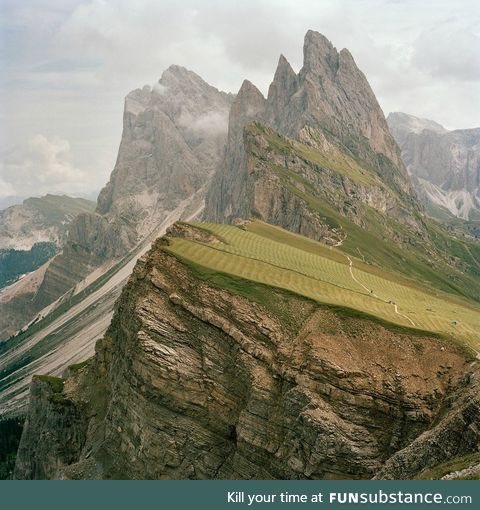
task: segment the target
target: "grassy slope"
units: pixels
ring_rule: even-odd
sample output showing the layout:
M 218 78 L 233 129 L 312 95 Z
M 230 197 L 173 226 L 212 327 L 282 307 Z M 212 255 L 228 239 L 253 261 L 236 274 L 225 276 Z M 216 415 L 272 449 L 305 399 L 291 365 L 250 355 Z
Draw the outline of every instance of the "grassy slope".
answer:
M 49 194 L 40 198 L 34 197 L 25 200 L 24 204 L 32 207 L 38 210 L 51 223 L 55 223 L 64 219 L 64 215 L 68 213 L 72 218 L 81 213 L 93 212 L 96 206 L 95 202 L 81 198 L 75 198 L 64 195 L 62 196 Z
M 204 277 L 219 285 L 241 293 L 242 279 L 284 289 L 326 304 L 358 311 L 399 326 L 412 328 L 412 320 L 416 329 L 439 333 L 478 351 L 480 347 L 480 339 L 476 333 L 480 327 L 480 308 L 470 303 L 461 301 L 445 293 L 435 295 L 432 291 L 392 273 L 388 273 L 367 265 L 353 258 L 353 274 L 356 279 L 352 278 L 347 257 L 338 250 L 328 248 L 321 244 L 261 222 L 253 222 L 247 231 L 232 226 L 207 224 L 201 225 L 221 237 L 225 242 L 209 245 L 184 239 L 172 238 L 166 250 L 202 271 Z M 394 301 L 398 308 L 398 313 L 389 301 Z M 457 320 L 457 325 L 452 325 L 451 320 Z
M 430 238 L 427 242 L 416 237 L 406 250 L 382 235 L 386 228 L 407 240 L 412 238 L 412 234 L 404 225 L 366 205 L 362 204 L 367 220 L 368 230 L 360 227 L 343 216 L 323 198 L 318 196 L 313 186 L 294 170 L 268 162 L 269 168 L 281 178 L 283 186 L 303 200 L 312 212 L 319 215 L 331 227 L 343 230 L 347 238 L 341 249 L 387 271 L 394 271 L 413 279 L 426 286 L 480 302 L 480 244 L 454 238 L 445 231 L 435 222 L 426 218 L 422 218 L 418 212 L 412 210 L 418 221 L 422 222 Z M 314 148 L 284 138 L 271 129 L 255 122 L 245 128 L 253 134 L 261 134 L 269 144 L 269 151 L 285 156 L 295 155 L 301 157 L 320 172 L 322 168 L 344 176 L 357 183 L 385 188 L 385 184 L 381 182 L 374 173 L 365 169 L 364 164 L 339 151 L 323 152 Z M 397 192 L 389 190 L 394 196 Z

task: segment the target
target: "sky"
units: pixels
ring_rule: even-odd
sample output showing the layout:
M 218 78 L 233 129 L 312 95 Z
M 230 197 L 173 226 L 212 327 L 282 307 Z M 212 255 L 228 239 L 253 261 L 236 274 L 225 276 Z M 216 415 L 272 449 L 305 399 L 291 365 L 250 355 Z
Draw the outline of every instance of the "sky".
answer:
M 281 52 L 297 71 L 301 68 L 303 37 L 308 28 L 326 35 L 338 49 L 347 47 L 368 79 L 384 112 L 401 111 L 437 121 L 449 129 L 480 127 L 480 1 L 472 0 L 76 0 L 0 0 L 0 201 L 10 196 L 39 196 L 48 192 L 94 196 L 107 181 L 114 166 L 121 135 L 124 97 L 129 91 L 147 84 L 153 85 L 169 65 L 178 64 L 193 70 L 209 83 L 225 91 L 236 92 L 246 77 L 266 93 Z

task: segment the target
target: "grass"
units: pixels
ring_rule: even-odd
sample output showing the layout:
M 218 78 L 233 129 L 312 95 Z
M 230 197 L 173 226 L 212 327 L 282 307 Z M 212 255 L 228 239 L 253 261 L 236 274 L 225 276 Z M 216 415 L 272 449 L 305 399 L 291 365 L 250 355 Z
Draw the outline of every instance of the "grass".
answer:
M 425 480 L 437 480 L 448 474 L 456 471 L 460 471 L 476 464 L 480 463 L 480 452 L 470 454 L 460 457 L 455 458 L 444 463 L 438 465 L 431 469 L 424 471 L 419 475 L 418 479 Z M 462 478 L 465 479 L 479 479 L 478 476 L 475 478 Z
M 456 300 L 447 294 L 436 295 L 426 288 L 411 282 L 407 283 L 396 275 L 370 267 L 357 259 L 353 259 L 353 273 L 356 279 L 352 278 L 347 257 L 338 250 L 328 248 L 323 245 L 261 222 L 252 222 L 247 231 L 233 226 L 208 224 L 202 226 L 226 241 L 212 245 L 181 239 L 170 239 L 170 243 L 164 249 L 199 269 L 215 284 L 247 297 L 251 290 L 241 281 L 245 280 L 268 286 L 283 289 L 330 306 L 357 311 L 398 326 L 439 334 L 475 351 L 480 350 L 480 339 L 476 332 L 480 330 L 480 308 Z M 388 301 L 396 303 L 400 315 L 395 312 L 394 305 Z M 261 301 L 262 297 L 257 295 L 254 300 Z M 451 320 L 457 320 L 457 326 L 452 325 Z M 406 317 L 414 322 L 414 327 Z
M 91 360 L 91 358 L 79 363 L 73 364 L 68 367 L 71 371 L 76 372 L 88 365 Z
M 257 122 L 248 125 L 246 129 L 252 134 L 262 134 L 268 142 L 272 151 L 285 156 L 295 155 L 317 167 L 319 170 L 337 173 L 350 179 L 357 183 L 369 186 L 383 186 L 382 182 L 370 173 L 366 171 L 352 158 L 338 150 L 332 146 L 331 151 L 322 151 L 314 147 L 303 144 L 297 141 L 289 140 L 281 136 L 272 129 Z
M 63 392 L 64 383 L 64 379 L 57 377 L 46 375 L 35 375 L 34 374 L 33 379 L 48 383 L 48 384 L 53 392 L 54 393 L 59 394 Z
M 365 261 L 384 270 L 393 271 L 433 289 L 456 295 L 460 298 L 480 302 L 480 246 L 450 236 L 434 222 L 423 217 L 414 205 L 414 199 L 396 187 L 394 177 L 398 170 L 387 158 L 378 156 L 374 162 L 368 162 L 347 154 L 330 140 L 328 149 L 320 150 L 283 137 L 270 128 L 254 121 L 245 128 L 249 135 L 261 135 L 266 142 L 264 150 L 273 157 L 258 156 L 260 164 L 279 177 L 283 188 L 298 197 L 321 222 L 333 229 L 342 231 L 348 237 L 340 250 L 355 256 L 361 254 Z M 384 214 L 357 200 L 355 204 L 355 213 L 361 226 L 338 211 L 344 200 L 344 191 L 340 179 L 334 179 L 337 183 L 328 187 L 328 194 L 319 193 L 318 188 L 302 174 L 302 170 L 286 163 L 290 160 L 295 161 L 301 158 L 313 176 L 315 172 L 348 177 L 354 182 L 386 191 L 394 202 L 398 199 L 398 207 L 405 207 L 410 217 L 415 219 L 420 227 L 421 234 L 391 216 Z M 285 161 L 282 165 L 282 155 Z

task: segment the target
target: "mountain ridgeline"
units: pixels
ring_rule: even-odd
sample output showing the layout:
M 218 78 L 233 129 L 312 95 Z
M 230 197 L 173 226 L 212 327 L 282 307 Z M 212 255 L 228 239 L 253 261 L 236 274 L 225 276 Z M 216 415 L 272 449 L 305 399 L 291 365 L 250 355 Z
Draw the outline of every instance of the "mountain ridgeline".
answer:
M 79 217 L 70 232 L 69 245 L 55 267 L 76 260 L 72 250 L 91 264 L 130 252 L 142 239 L 159 232 L 158 225 L 188 217 L 198 220 L 205 200 L 202 221 L 176 221 L 138 261 L 117 302 L 111 323 L 89 360 L 69 367 L 62 378 L 40 375 L 33 378 L 29 410 L 16 460 L 14 477 L 21 479 L 140 479 L 332 479 L 476 477 L 480 471 L 479 329 L 480 325 L 480 245 L 473 240 L 456 236 L 428 217 L 417 200 L 398 147 L 369 84 L 347 50 L 337 51 L 323 35 L 309 30 L 305 36 L 303 68 L 296 74 L 282 55 L 266 98 L 247 80 L 235 97 L 218 91 L 187 70 L 173 66 L 163 74 L 158 87 L 140 89 L 127 96 L 120 154 L 110 180 L 100 195 L 96 213 Z
M 444 221 L 452 215 L 467 220 L 480 221 L 480 128 L 454 130 L 450 132 L 436 122 L 397 112 L 389 115 L 387 120 L 391 131 L 402 151 L 402 157 L 412 178 L 418 197 L 432 216 Z
M 154 236 L 163 223 L 189 216 L 202 206 L 205 189 L 222 156 L 227 132 L 228 113 L 232 97 L 205 83 L 198 75 L 179 66 L 172 66 L 164 72 L 155 88 L 147 86 L 132 92 L 126 97 L 123 121 L 123 131 L 117 161 L 109 182 L 100 193 L 95 211 L 77 211 L 69 227 L 62 251 L 26 289 L 4 298 L 0 303 L 0 338 L 6 338 L 34 318 L 38 312 L 66 294 L 95 270 L 121 260 L 149 236 Z

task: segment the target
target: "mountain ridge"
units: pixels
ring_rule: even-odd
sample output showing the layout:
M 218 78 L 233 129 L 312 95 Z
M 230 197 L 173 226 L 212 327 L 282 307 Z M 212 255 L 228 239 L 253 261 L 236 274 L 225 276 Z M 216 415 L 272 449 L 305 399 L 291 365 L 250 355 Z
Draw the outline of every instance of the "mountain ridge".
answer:
M 465 220 L 480 220 L 480 128 L 448 130 L 436 122 L 397 112 L 389 114 L 387 121 L 402 151 L 402 155 L 420 199 L 432 216 L 443 219 L 447 213 Z
M 464 469 L 474 468 L 479 436 L 480 403 L 478 397 L 480 245 L 429 219 L 416 199 L 399 150 L 371 88 L 347 50 L 337 51 L 323 35 L 309 30 L 305 36 L 304 65 L 297 75 L 282 55 L 266 98 L 246 79 L 235 97 L 212 93 L 211 101 L 230 105 L 228 121 L 197 98 L 204 85 L 185 69 L 172 65 L 156 89 L 136 89 L 126 101 L 122 145 L 116 167 L 93 217 L 107 223 L 112 213 L 112 242 L 122 249 L 146 227 L 159 221 L 169 207 L 180 204 L 164 221 L 164 227 L 191 211 L 189 223 L 178 221 L 147 251 L 147 243 L 121 266 L 122 279 L 136 265 L 125 287 L 108 287 L 119 295 L 108 331 L 98 340 L 93 358 L 70 366 L 62 377 L 34 376 L 30 405 L 16 463 L 15 478 L 321 479 L 416 478 L 454 459 Z M 8 379 L 25 370 L 25 358 L 50 346 L 64 349 L 61 338 L 73 320 L 68 311 L 48 333 L 49 316 L 4 346 L 2 358 L 11 360 L 0 386 L 20 400 L 21 385 Z M 172 194 L 161 199 L 159 214 L 140 211 L 159 201 L 138 199 L 164 185 Z M 97 291 L 89 289 L 82 325 L 106 303 L 91 298 Z M 174 93 L 177 73 L 192 88 L 191 98 Z M 206 192 L 204 223 L 192 222 L 201 210 Z M 192 174 L 201 165 L 203 181 Z M 103 232 L 96 224 L 82 231 Z M 193 190 L 199 201 L 191 204 Z M 430 442 L 448 447 L 431 448 Z M 136 196 L 125 193 L 133 186 Z

